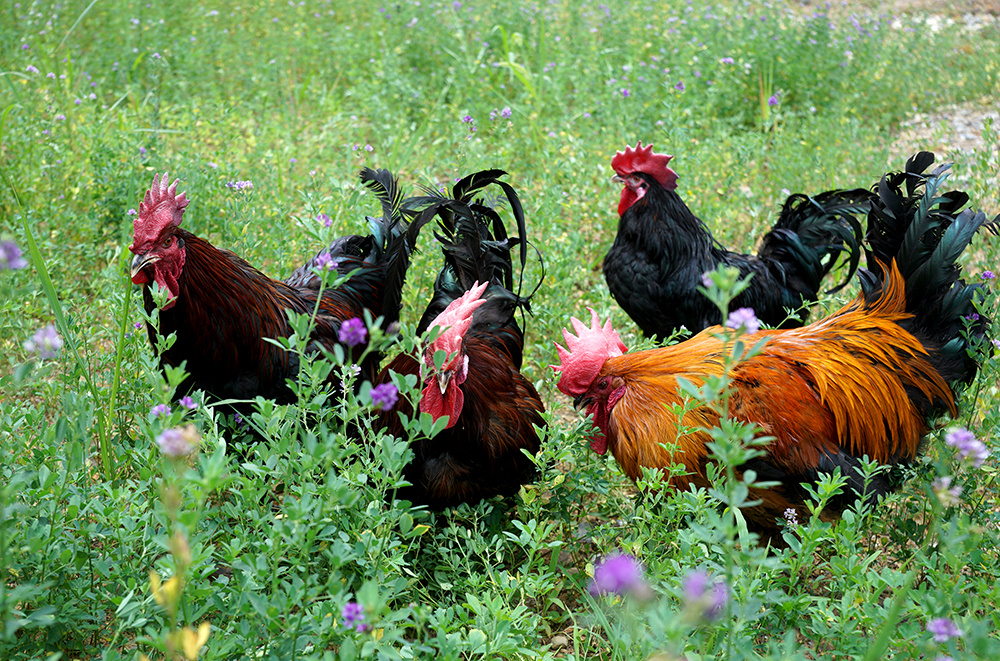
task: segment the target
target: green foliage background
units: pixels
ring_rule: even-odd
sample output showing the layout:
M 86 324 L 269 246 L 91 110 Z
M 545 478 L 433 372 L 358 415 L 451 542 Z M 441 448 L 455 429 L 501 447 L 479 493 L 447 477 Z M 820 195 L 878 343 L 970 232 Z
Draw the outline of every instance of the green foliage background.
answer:
M 0 656 L 7 658 L 163 658 L 168 631 L 210 620 L 213 629 L 202 658 L 649 658 L 935 658 L 998 658 L 996 460 L 977 470 L 961 469 L 936 433 L 903 490 L 873 511 L 852 512 L 834 529 L 816 522 L 794 532 L 795 549 L 768 555 L 734 541 L 705 493 L 637 492 L 613 463 L 588 452 L 584 424 L 555 390 L 549 369 L 560 329 L 590 306 L 613 317 L 630 347 L 638 343 L 634 327 L 608 296 L 599 265 L 616 229 L 618 188 L 609 182 L 613 151 L 641 140 L 673 155 L 683 197 L 725 245 L 749 252 L 787 193 L 869 185 L 927 144 L 899 144 L 896 129 L 905 118 L 967 101 L 994 105 L 1000 89 L 1000 32 L 995 21 L 978 28 L 842 4 L 633 2 L 610 4 L 559 1 L 346 3 L 341 1 L 6 2 L 0 8 L 0 235 L 27 250 L 30 229 L 70 332 L 61 359 L 34 363 L 21 342 L 55 317 L 39 266 L 0 273 L 0 617 Z M 489 166 L 506 169 L 526 208 L 530 238 L 544 255 L 544 280 L 527 326 L 526 370 L 550 408 L 542 478 L 513 504 L 492 502 L 435 515 L 385 503 L 405 459 L 405 444 L 370 433 L 365 450 L 347 443 L 334 414 L 317 409 L 318 424 L 304 426 L 299 410 L 264 406 L 255 421 L 270 437 L 241 462 L 222 455 L 232 430 L 204 406 L 190 416 L 205 438 L 199 458 L 189 469 L 162 462 L 152 438 L 170 421 L 147 413 L 171 397 L 143 335 L 131 327 L 140 317 L 125 271 L 133 210 L 156 171 L 178 176 L 192 201 L 184 226 L 283 278 L 334 235 L 359 232 L 376 205 L 357 188 L 360 167 L 390 167 L 411 193 Z M 656 597 L 650 604 L 594 599 L 585 590 L 594 559 L 621 548 L 643 560 Z M 955 154 L 955 179 L 987 213 L 999 209 L 997 128 L 987 125 L 981 150 Z M 699 567 L 722 573 L 733 586 L 732 606 L 716 624 L 691 621 L 678 586 L 686 572 Z M 961 422 L 994 447 L 1000 421 L 993 361 L 964 396 Z M 149 571 L 170 577 L 179 567 L 169 536 L 179 529 L 190 543 L 191 561 L 175 618 L 149 592 Z M 412 326 L 422 311 L 440 256 L 425 236 L 405 293 L 404 319 Z M 962 261 L 970 276 L 997 267 L 997 243 L 980 237 Z M 965 490 L 961 506 L 943 509 L 928 487 L 936 475 L 952 475 Z M 356 633 L 337 622 L 347 600 L 364 603 L 374 632 Z M 952 617 L 964 632 L 963 638 L 935 644 L 924 626 L 932 617 Z M 224 183 L 252 179 L 252 197 L 237 197 Z M 171 483 L 183 496 L 176 512 L 163 501 Z M 543 269 L 537 259 L 528 263 L 525 282 L 536 283 Z M 321 211 L 335 220 L 330 229 L 315 220 Z M 843 302 L 830 297 L 814 315 Z

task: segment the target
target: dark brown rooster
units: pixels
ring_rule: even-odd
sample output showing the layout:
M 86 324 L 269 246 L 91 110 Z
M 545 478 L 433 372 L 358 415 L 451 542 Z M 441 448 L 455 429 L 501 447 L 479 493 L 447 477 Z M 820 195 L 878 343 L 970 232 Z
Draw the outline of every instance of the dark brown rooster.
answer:
M 833 518 L 859 497 L 877 498 L 895 486 L 891 475 L 879 474 L 866 489 L 858 469 L 863 455 L 890 467 L 914 461 L 936 415 L 957 413 L 954 387 L 972 380 L 979 366 L 969 345 L 984 341 L 989 323 L 975 313 L 974 302 L 986 294 L 982 286 L 963 283 L 955 261 L 981 226 L 995 230 L 1000 217 L 988 223 L 985 214 L 960 210 L 969 198 L 964 192 L 941 190 L 948 166 L 923 174 L 935 157 L 924 151 L 908 161 L 904 172 L 887 174 L 877 186 L 868 218 L 869 270 L 861 271 L 862 289 L 855 300 L 828 316 L 802 328 L 756 332 L 743 337 L 747 345 L 767 339 L 761 352 L 732 369 L 728 416 L 757 424 L 770 440 L 765 453 L 739 468 L 755 470 L 760 479 L 779 482 L 776 488 L 751 490 L 750 499 L 761 503 L 742 511 L 751 527 L 766 534 L 776 531 L 775 520 L 792 508 L 801 519 L 809 515 L 803 504 L 808 496 L 801 484 L 816 484 L 821 474 L 839 469 L 847 479 L 846 491 L 823 515 Z M 564 330 L 568 350 L 560 347 L 559 389 L 587 409 L 599 431 L 590 444 L 600 454 L 610 449 L 624 472 L 634 480 L 641 476 L 641 467 L 663 468 L 682 463 L 684 473 L 670 480 L 676 488 L 710 487 L 707 471 L 710 458 L 708 429 L 719 426 L 721 416 L 712 408 L 701 404 L 678 419 L 672 407 L 684 403 L 677 384 L 682 377 L 696 386 L 723 374 L 724 328 L 714 327 L 674 346 L 629 354 L 608 320 L 602 328 L 595 312 L 590 329 L 574 318 L 575 336 Z
M 134 223 L 132 281 L 143 286 L 144 307 L 149 314 L 156 308 L 150 287 L 154 281 L 169 296 L 159 313 L 159 331 L 164 337 L 175 332 L 176 340 L 159 358 L 164 365 L 178 366 L 184 363 L 188 376 L 181 390 L 201 389 L 215 398 L 244 400 L 262 396 L 284 404 L 296 400 L 286 381 L 298 375 L 299 356 L 265 340 L 291 335 L 288 313 L 315 314 L 307 354 L 334 350 L 342 322 L 355 318 L 381 318 L 385 326 L 398 320 L 403 282 L 416 236 L 408 234 L 399 212 L 400 198 L 396 182 L 388 171 L 363 169 L 360 180 L 377 194 L 383 206 L 383 217 L 371 221 L 372 235 L 341 237 L 283 282 L 271 279 L 232 252 L 221 250 L 179 226 L 188 203 L 185 193 L 176 194 L 176 181 L 168 186 L 168 174 L 155 177 L 140 206 Z M 322 288 L 313 268 L 332 266 L 348 279 L 337 287 Z M 372 354 L 362 365 L 362 378 L 374 379 L 380 357 Z M 148 325 L 149 340 L 156 348 L 156 330 Z M 328 380 L 337 383 L 335 373 Z
M 799 194 L 788 197 L 774 226 L 763 238 L 756 256 L 727 251 L 714 239 L 705 224 L 690 211 L 676 191 L 677 174 L 667 166 L 672 156 L 656 153 L 639 143 L 635 149 L 628 147 L 611 159 L 616 179 L 624 185 L 617 210 L 621 216 L 617 236 L 603 263 L 603 272 L 613 297 L 647 336 L 667 337 L 684 325 L 692 334 L 722 322 L 719 309 L 699 291 L 704 274 L 721 266 L 738 267 L 741 277 L 753 275 L 748 287 L 732 303 L 733 308 L 752 308 L 758 319 L 773 327 L 799 327 L 808 312 L 801 308 L 816 301 L 823 278 L 832 270 L 840 253 L 847 253 L 850 266 L 843 282 L 847 283 L 859 264 L 861 227 L 855 216 L 867 212 L 871 192 L 864 189 L 828 191 L 812 197 Z
M 535 463 L 524 453 L 536 454 L 541 444 L 536 429 L 543 427 L 543 404 L 531 383 L 520 372 L 525 338 L 514 316 L 518 308 L 528 309 L 529 298 L 514 293 L 511 249 L 519 244 L 522 269 L 526 255 L 525 223 L 521 205 L 513 188 L 498 179 L 504 171 L 490 170 L 471 175 L 454 184 L 451 199 L 437 195 L 407 200 L 407 206 L 422 210 L 412 224 L 421 226 L 437 215 L 440 219 L 440 231 L 436 233 L 446 261 L 435 282 L 433 297 L 418 325 L 418 334 L 438 327 L 440 333 L 425 348 L 420 360 L 405 354 L 396 357 L 383 372 L 380 382 L 388 381 L 390 372 L 418 376 L 424 387 L 416 407 L 437 419 L 448 415 L 447 427 L 433 438 L 416 440 L 411 446 L 415 456 L 403 473 L 412 486 L 400 490 L 396 497 L 439 509 L 499 495 L 511 496 L 536 475 Z M 491 184 L 501 187 L 517 221 L 520 237 L 508 237 L 498 212 L 475 197 Z M 412 405 L 401 400 L 396 410 L 381 413 L 379 424 L 398 437 L 406 437 L 398 413 L 413 417 Z

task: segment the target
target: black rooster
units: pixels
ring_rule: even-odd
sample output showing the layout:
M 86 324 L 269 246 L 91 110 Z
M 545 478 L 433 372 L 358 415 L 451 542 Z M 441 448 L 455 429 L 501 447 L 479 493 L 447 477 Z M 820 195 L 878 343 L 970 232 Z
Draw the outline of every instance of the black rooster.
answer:
M 798 194 L 788 197 L 775 225 L 764 237 L 756 256 L 729 252 L 715 240 L 703 222 L 687 207 L 675 190 L 677 174 L 667 165 L 672 156 L 654 153 L 651 145 L 642 148 L 641 141 L 635 149 L 628 147 L 611 159 L 616 181 L 624 184 L 618 209 L 621 217 L 617 236 L 603 263 L 603 271 L 613 297 L 646 335 L 665 338 L 684 325 L 692 334 L 723 321 L 716 306 L 696 289 L 703 284 L 702 275 L 721 266 L 737 266 L 742 277 L 753 274 L 749 287 L 732 302 L 732 308 L 752 307 L 757 318 L 774 327 L 800 327 L 806 315 L 803 306 L 816 301 L 821 283 L 843 251 L 849 255 L 849 271 L 840 287 L 850 279 L 860 262 L 861 227 L 855 215 L 867 213 L 872 192 L 864 189 L 826 191 L 814 197 Z
M 525 338 L 514 316 L 518 308 L 529 308 L 529 298 L 514 293 L 511 248 L 519 245 L 522 271 L 527 251 L 523 210 L 514 189 L 497 178 L 506 174 L 500 170 L 489 170 L 467 176 L 454 184 L 451 199 L 436 194 L 407 200 L 406 206 L 420 211 L 412 224 L 419 227 L 438 215 L 440 232 L 434 233 L 442 245 L 445 263 L 435 282 L 433 295 L 417 329 L 419 334 L 436 327 L 442 331 L 425 349 L 419 361 L 406 353 L 395 358 L 380 375 L 381 383 L 389 380 L 389 372 L 417 375 L 424 387 L 416 408 L 437 418 L 448 415 L 447 427 L 435 437 L 413 443 L 414 458 L 404 471 L 404 477 L 413 485 L 398 492 L 398 498 L 440 509 L 497 495 L 511 496 L 534 477 L 537 468 L 524 451 L 535 455 L 541 444 L 536 429 L 545 426 L 540 413 L 545 409 L 534 387 L 520 372 Z M 476 197 L 485 187 L 495 184 L 502 189 L 516 220 L 520 236 L 510 238 L 497 211 Z M 398 437 L 404 436 L 398 412 L 414 416 L 410 403 L 401 400 L 396 410 L 381 413 L 379 424 Z M 438 351 L 445 356 L 443 363 L 434 363 Z

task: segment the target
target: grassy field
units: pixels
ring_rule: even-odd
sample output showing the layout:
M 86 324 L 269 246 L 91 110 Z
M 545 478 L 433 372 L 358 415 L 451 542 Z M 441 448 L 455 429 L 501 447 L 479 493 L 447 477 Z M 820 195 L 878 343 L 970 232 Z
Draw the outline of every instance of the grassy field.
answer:
M 128 2 L 4 0 L 0 7 L 0 236 L 23 249 L 27 267 L 0 271 L 0 657 L 6 659 L 324 659 L 328 658 L 807 659 L 1000 659 L 1000 567 L 996 457 L 973 469 L 944 444 L 945 420 L 900 492 L 873 509 L 859 506 L 834 527 L 814 520 L 786 530 L 791 549 L 770 553 L 742 541 L 708 494 L 634 488 L 612 460 L 589 452 L 584 423 L 555 388 L 550 369 L 561 328 L 588 306 L 613 317 L 632 347 L 636 329 L 608 295 L 599 267 L 617 226 L 618 187 L 610 181 L 613 152 L 641 140 L 673 155 L 683 197 L 726 245 L 749 252 L 788 193 L 870 185 L 926 144 L 894 144 L 894 130 L 908 115 L 1000 96 L 1000 30 L 995 23 L 974 32 L 912 16 L 780 2 L 628 3 L 415 0 L 357 5 L 329 0 Z M 344 439 L 342 417 L 364 417 L 362 404 L 349 397 L 338 412 L 266 405 L 255 419 L 272 441 L 256 445 L 242 466 L 224 453 L 229 430 L 201 400 L 193 412 L 178 407 L 141 330 L 141 301 L 126 275 L 132 216 L 154 173 L 170 171 L 191 199 L 184 227 L 282 278 L 335 235 L 359 232 L 376 205 L 356 184 L 362 166 L 391 168 L 409 193 L 488 167 L 504 168 L 525 205 L 530 239 L 544 255 L 544 276 L 527 323 L 526 367 L 549 408 L 541 478 L 511 503 L 493 501 L 436 514 L 385 503 L 405 461 L 405 443 L 380 437 L 364 451 Z M 988 214 L 1000 210 L 997 126 L 986 126 L 982 150 L 954 155 L 956 180 Z M 1000 419 L 997 366 L 992 359 L 962 396 L 960 424 L 995 449 Z M 601 557 L 621 551 L 639 559 L 646 573 L 630 596 L 593 596 L 587 587 Z M 412 329 L 426 302 L 441 254 L 425 235 L 404 296 L 404 328 Z M 162 457 L 153 438 L 186 420 L 202 435 L 201 451 L 191 464 Z M 961 260 L 970 277 L 1000 266 L 998 241 L 983 235 Z M 64 343 L 56 358 L 41 359 L 23 343 L 52 322 Z M 955 504 L 930 488 L 941 475 L 964 489 Z M 853 285 L 819 305 L 819 315 L 854 295 Z M 524 279 L 536 283 L 543 269 L 533 258 Z M 253 190 L 235 191 L 224 184 L 248 179 Z M 165 417 L 152 412 L 161 403 L 176 409 Z

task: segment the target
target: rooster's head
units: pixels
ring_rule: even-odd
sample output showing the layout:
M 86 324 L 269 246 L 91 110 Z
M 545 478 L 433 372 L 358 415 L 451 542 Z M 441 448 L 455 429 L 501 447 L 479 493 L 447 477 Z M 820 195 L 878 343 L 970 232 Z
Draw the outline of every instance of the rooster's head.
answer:
M 619 214 L 621 215 L 638 200 L 644 196 L 653 180 L 669 191 L 676 189 L 677 173 L 667 166 L 672 156 L 653 152 L 652 145 L 642 146 L 641 140 L 634 149 L 630 146 L 626 146 L 625 150 L 617 152 L 611 164 L 616 173 L 614 180 L 624 185 L 619 204 Z
M 168 186 L 168 173 L 155 176 L 140 205 L 138 215 L 134 223 L 133 243 L 128 249 L 135 255 L 131 264 L 131 280 L 137 284 L 145 284 L 153 280 L 171 295 L 163 310 L 169 309 L 175 304 L 179 293 L 178 279 L 182 271 L 186 255 L 183 239 L 174 232 L 181 223 L 183 213 L 188 203 L 185 193 L 176 194 L 177 180 Z
M 582 321 L 571 317 L 571 322 L 577 334 L 573 335 L 568 329 L 562 329 L 566 348 L 556 344 L 561 364 L 550 366 L 557 372 L 561 373 L 557 386 L 560 391 L 573 398 L 575 407 L 586 405 L 601 433 L 592 439 L 591 448 L 602 455 L 607 449 L 607 414 L 621 395 L 619 384 L 613 383 L 613 379 L 601 374 L 606 361 L 610 358 L 624 354 L 627 349 L 616 330 L 612 329 L 610 317 L 602 326 L 596 311 L 590 309 L 592 317 L 589 329 Z
M 487 301 L 481 297 L 489 283 L 477 283 L 461 297 L 454 300 L 431 322 L 430 327 L 444 329 L 426 348 L 421 369 L 425 384 L 420 401 L 420 410 L 430 413 L 435 420 L 444 415 L 449 415 L 448 428 L 456 423 L 464 402 L 464 395 L 460 387 L 467 377 L 469 360 L 464 350 L 464 337 L 472 323 L 474 311 Z M 444 356 L 443 360 L 435 361 L 435 355 Z

